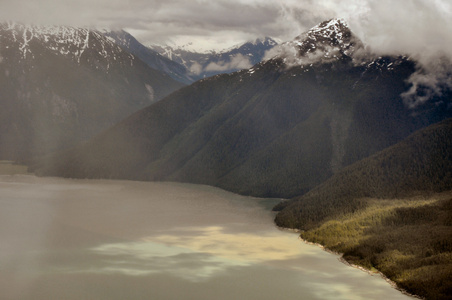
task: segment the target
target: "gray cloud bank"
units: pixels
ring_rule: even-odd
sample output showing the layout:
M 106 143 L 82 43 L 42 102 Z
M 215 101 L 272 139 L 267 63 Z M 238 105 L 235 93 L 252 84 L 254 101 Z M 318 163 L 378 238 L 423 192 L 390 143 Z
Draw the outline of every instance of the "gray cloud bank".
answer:
M 418 62 L 417 71 L 408 79 L 412 86 L 408 91 L 401 95 L 408 106 L 413 108 L 425 102 L 435 96 L 441 96 L 445 89 L 452 89 L 452 2 L 445 0 L 408 0 L 400 1 L 380 0 L 378 1 L 368 1 L 367 13 L 354 18 L 350 18 L 350 26 L 372 50 L 380 54 L 407 54 Z
M 118 0 L 62 0 L 58 1 L 50 0 L 31 1 L 27 0 L 1 0 L 0 21 L 10 20 L 30 23 L 95 27 L 116 29 L 125 28 L 135 32 L 142 42 L 164 42 L 168 40 L 176 40 L 181 37 L 191 38 L 194 43 L 203 38 L 221 44 L 226 40 L 235 43 L 259 36 L 270 36 L 284 40 L 289 40 L 324 20 L 337 17 L 344 18 L 356 34 L 376 51 L 380 52 L 431 55 L 438 51 L 452 53 L 452 4 L 449 0 L 344 0 L 339 2 L 334 0 L 282 0 L 278 1 L 260 0 L 133 0 L 126 1 Z
M 223 48 L 258 37 L 269 36 L 285 41 L 289 40 L 319 23 L 330 18 L 340 17 L 345 19 L 354 33 L 375 53 L 384 54 L 406 54 L 419 61 L 418 70 L 411 78 L 413 86 L 404 96 L 408 105 L 416 105 L 425 101 L 426 94 L 418 97 L 416 91 L 420 88 L 428 88 L 431 95 L 440 94 L 443 88 L 452 86 L 451 77 L 445 66 L 452 63 L 452 2 L 448 0 L 318 0 L 185 0 L 76 0 L 41 0 L 37 1 L 21 0 L 1 0 L 0 21 L 10 20 L 30 23 L 81 26 L 116 29 L 124 28 L 144 43 L 166 43 L 170 41 L 177 43 L 193 42 L 206 48 Z M 217 69 L 224 66 L 210 66 Z

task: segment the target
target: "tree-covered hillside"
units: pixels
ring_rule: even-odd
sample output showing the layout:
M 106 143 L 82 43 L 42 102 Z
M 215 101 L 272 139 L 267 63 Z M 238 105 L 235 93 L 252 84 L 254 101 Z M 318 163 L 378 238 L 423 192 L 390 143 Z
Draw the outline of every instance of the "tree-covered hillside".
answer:
M 38 174 L 74 177 L 180 181 L 213 185 L 242 194 L 270 197 L 291 197 L 303 194 L 324 181 L 347 165 L 396 143 L 418 129 L 452 116 L 451 92 L 444 92 L 441 97 L 412 108 L 406 106 L 401 96 L 410 86 L 406 79 L 416 70 L 415 62 L 406 57 L 374 57 L 370 54 L 366 60 L 355 58 L 353 52 L 363 45 L 341 21 L 333 20 L 321 24 L 289 43 L 281 45 L 282 49 L 274 58 L 256 65 L 252 68 L 231 74 L 218 75 L 195 83 L 136 113 L 84 145 L 37 162 L 33 167 Z
M 332 250 L 342 253 L 345 260 L 371 270 L 376 269 L 395 282 L 401 288 L 427 299 L 451 299 L 452 289 L 452 118 L 415 133 L 403 141 L 376 154 L 360 161 L 340 171 L 331 178 L 305 195 L 279 204 L 275 209 L 280 210 L 275 219 L 277 225 L 285 227 L 301 229 L 301 237 L 309 241 L 321 244 Z
M 277 224 L 284 227 L 306 229 L 317 225 L 326 219 L 350 213 L 362 208 L 366 204 L 359 199 L 367 197 L 386 198 L 404 197 L 411 194 L 446 191 L 452 189 L 452 119 L 448 119 L 415 133 L 403 141 L 376 154 L 343 169 L 325 182 L 304 195 L 282 203 L 274 209 L 281 211 L 276 218 Z

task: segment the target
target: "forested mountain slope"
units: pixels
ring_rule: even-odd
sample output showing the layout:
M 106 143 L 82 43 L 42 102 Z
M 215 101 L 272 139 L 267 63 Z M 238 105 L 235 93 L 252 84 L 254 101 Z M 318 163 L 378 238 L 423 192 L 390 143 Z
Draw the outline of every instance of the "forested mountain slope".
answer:
M 292 41 L 282 45 L 272 58 L 249 69 L 230 74 L 219 75 L 197 82 L 174 93 L 165 99 L 138 112 L 85 144 L 37 163 L 33 168 L 40 174 L 73 177 L 108 178 L 123 178 L 145 180 L 171 180 L 214 185 L 243 194 L 277 197 L 291 197 L 302 194 L 324 181 L 347 165 L 396 143 L 418 129 L 452 115 L 450 92 L 437 99 L 411 109 L 406 106 L 400 95 L 410 87 L 406 80 L 415 70 L 415 63 L 407 57 L 369 57 L 365 60 L 356 57 L 355 53 L 361 52 L 363 45 L 342 21 L 333 20 L 321 24 Z
M 364 203 L 358 200 L 365 197 L 382 198 L 390 198 L 405 197 L 413 194 L 417 194 L 447 191 L 452 189 L 452 119 L 448 119 L 438 124 L 434 124 L 411 135 L 401 142 L 345 168 L 305 195 L 280 204 L 275 209 L 280 211 L 276 218 L 278 226 L 303 229 L 314 226 L 328 218 L 342 215 L 353 212 L 363 207 Z
M 342 253 L 345 260 L 371 270 L 375 269 L 380 271 L 396 283 L 401 288 L 427 299 L 451 299 L 452 281 L 452 118 L 420 130 L 399 143 L 343 169 L 328 180 L 305 195 L 279 204 L 275 209 L 280 210 L 275 219 L 277 225 L 285 227 L 301 229 L 301 237 L 311 242 L 319 243 L 334 251 Z

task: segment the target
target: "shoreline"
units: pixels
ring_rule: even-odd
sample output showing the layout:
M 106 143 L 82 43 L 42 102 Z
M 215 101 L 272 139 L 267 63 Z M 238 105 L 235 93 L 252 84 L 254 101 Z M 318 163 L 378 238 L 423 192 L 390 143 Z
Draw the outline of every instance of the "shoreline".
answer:
M 320 248 L 324 251 L 338 256 L 338 260 L 346 265 L 364 272 L 372 276 L 377 275 L 386 281 L 389 285 L 403 294 L 411 297 L 415 299 L 420 299 L 425 300 L 425 299 L 417 295 L 410 293 L 397 285 L 397 283 L 388 278 L 385 274 L 378 270 L 374 271 L 368 269 L 362 266 L 354 264 L 348 261 L 343 257 L 343 253 L 338 252 L 334 251 L 323 245 L 318 243 L 311 242 L 302 238 L 299 234 L 299 240 L 306 244 L 316 246 Z M 283 229 L 293 231 L 299 233 L 304 230 L 278 227 Z
M 292 228 L 288 228 L 282 227 L 275 225 L 279 230 L 284 231 L 288 231 L 294 233 L 298 233 L 298 239 L 304 243 L 308 245 L 316 246 L 324 251 L 337 256 L 339 261 L 346 265 L 364 272 L 371 276 L 378 275 L 383 279 L 393 288 L 405 295 L 411 297 L 415 299 L 420 299 L 425 300 L 425 299 L 417 295 L 410 293 L 397 285 L 397 283 L 388 278 L 385 274 L 378 270 L 374 271 L 368 269 L 359 265 L 354 264 L 348 261 L 343 257 L 343 253 L 338 252 L 330 249 L 322 244 L 318 243 L 311 242 L 302 238 L 300 234 L 303 230 Z
M 300 233 L 304 231 L 299 229 L 282 227 L 275 225 L 279 230 L 298 234 L 298 239 L 302 241 L 303 243 L 316 246 L 329 253 L 338 256 L 338 260 L 344 264 L 353 268 L 358 269 L 372 276 L 377 275 L 381 277 L 390 284 L 390 286 L 403 294 L 411 297 L 415 299 L 425 299 L 417 295 L 412 294 L 398 286 L 397 283 L 388 278 L 385 274 L 378 270 L 373 271 L 366 268 L 362 266 L 354 264 L 348 261 L 343 257 L 343 253 L 332 250 L 322 244 L 318 243 L 311 242 L 302 238 Z M 3 165 L 4 167 L 11 166 L 15 167 L 12 174 L 8 172 L 3 175 L 0 167 L 0 176 L 32 176 L 39 177 L 32 173 L 24 172 L 17 172 L 17 170 L 21 170 L 25 165 L 16 165 L 14 161 L 0 160 L 0 165 Z M 59 179 L 67 179 L 62 177 L 53 177 Z M 110 179 L 96 179 L 99 180 L 112 180 Z M 212 187 L 214 186 L 206 185 Z

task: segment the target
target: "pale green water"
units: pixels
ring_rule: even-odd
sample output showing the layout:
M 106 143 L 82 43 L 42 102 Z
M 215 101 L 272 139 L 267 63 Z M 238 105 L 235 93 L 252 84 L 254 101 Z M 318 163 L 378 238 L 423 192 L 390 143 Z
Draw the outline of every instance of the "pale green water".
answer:
M 391 287 L 381 278 L 344 265 L 336 256 L 299 240 L 297 234 L 279 230 L 273 224 L 273 215 L 260 199 L 240 196 L 211 187 L 170 183 L 147 183 L 120 181 L 73 180 L 50 178 L 39 178 L 29 175 L 1 175 L 0 181 L 0 299 L 279 299 L 411 299 Z

